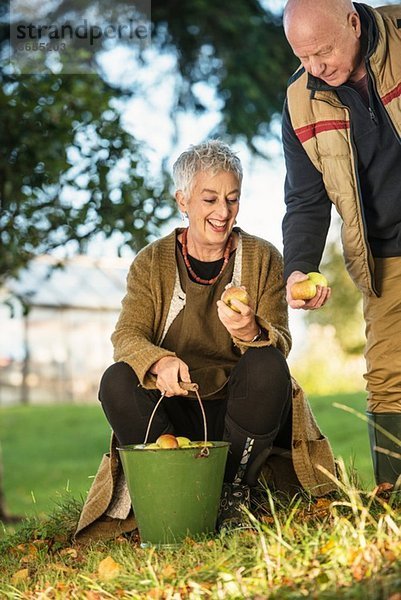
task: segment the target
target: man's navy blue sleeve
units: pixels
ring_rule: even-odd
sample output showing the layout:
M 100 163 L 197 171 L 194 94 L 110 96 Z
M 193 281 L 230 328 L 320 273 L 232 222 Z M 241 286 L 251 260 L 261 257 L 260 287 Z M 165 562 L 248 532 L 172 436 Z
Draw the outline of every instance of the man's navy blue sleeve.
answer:
M 282 128 L 282 138 L 286 165 L 285 200 L 287 208 L 282 227 L 283 232 L 284 256 L 284 276 L 286 280 L 293 271 L 298 270 L 305 273 L 318 270 L 323 252 L 330 223 L 331 213 L 331 203 L 325 190 L 321 174 L 315 167 L 304 150 L 293 129 L 288 111 L 287 102 L 285 102 L 283 113 Z

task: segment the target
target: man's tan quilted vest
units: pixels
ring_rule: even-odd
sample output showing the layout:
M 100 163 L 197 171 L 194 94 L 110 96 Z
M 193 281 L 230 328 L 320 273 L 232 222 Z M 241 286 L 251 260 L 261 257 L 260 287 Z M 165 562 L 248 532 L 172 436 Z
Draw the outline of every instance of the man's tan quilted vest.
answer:
M 308 74 L 300 69 L 287 90 L 288 108 L 294 131 L 313 164 L 322 174 L 326 190 L 342 219 L 342 239 L 346 266 L 354 282 L 363 293 L 374 294 L 373 271 L 373 261 L 368 244 L 366 229 L 363 222 L 358 175 L 350 128 L 350 118 L 349 109 L 342 105 L 335 92 L 319 90 L 313 93 L 307 89 Z M 398 135 L 401 136 L 401 6 L 385 6 L 376 10 L 369 8 L 374 16 L 379 32 L 377 48 L 369 60 L 377 91 Z

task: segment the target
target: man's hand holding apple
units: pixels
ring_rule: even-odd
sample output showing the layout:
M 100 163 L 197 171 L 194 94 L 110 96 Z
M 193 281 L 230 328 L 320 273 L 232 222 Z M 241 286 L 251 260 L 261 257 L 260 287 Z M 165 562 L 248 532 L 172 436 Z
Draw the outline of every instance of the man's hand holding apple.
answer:
M 167 356 L 160 359 L 153 364 L 150 369 L 150 372 L 157 377 L 156 382 L 156 387 L 168 397 L 186 395 L 188 395 L 188 391 L 182 388 L 179 383 L 180 381 L 184 382 L 191 383 L 191 380 L 188 367 L 184 361 L 174 356 Z
M 331 294 L 331 288 L 327 286 L 327 281 L 324 276 L 318 273 L 314 273 L 306 274 L 300 271 L 295 271 L 287 278 L 286 293 L 287 304 L 294 309 L 298 309 L 311 310 L 320 308 L 327 302 Z M 294 284 L 299 284 L 302 282 L 303 286 L 297 286 L 304 288 L 305 294 L 304 299 L 300 298 L 298 293 L 295 298 L 295 287 L 293 289 Z
M 256 321 L 254 311 L 250 303 L 249 295 L 247 296 L 245 288 L 237 288 L 238 293 L 231 296 L 224 301 L 225 293 L 223 293 L 222 298 L 217 301 L 217 307 L 219 319 L 232 337 L 235 337 L 243 341 L 250 342 L 261 331 Z M 241 294 L 240 289 L 243 293 Z M 249 303 L 244 303 L 244 301 Z

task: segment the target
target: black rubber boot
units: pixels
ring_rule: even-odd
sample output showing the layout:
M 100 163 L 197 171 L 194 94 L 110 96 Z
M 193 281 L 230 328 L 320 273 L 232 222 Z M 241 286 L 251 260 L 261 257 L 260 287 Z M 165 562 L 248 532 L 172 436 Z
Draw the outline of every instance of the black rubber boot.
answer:
M 226 466 L 225 481 L 241 484 L 245 484 L 251 487 L 257 485 L 260 471 L 273 446 L 273 442 L 277 435 L 277 429 L 265 435 L 257 435 L 246 431 L 237 424 L 226 414 L 225 423 L 225 428 L 223 439 L 231 444 Z
M 243 507 L 250 509 L 250 490 L 249 486 L 235 483 L 224 483 L 223 485 L 216 527 L 219 530 L 226 528 L 230 529 L 235 528 L 246 527 L 247 525 L 246 513 L 243 511 Z
M 367 412 L 368 419 L 369 437 L 376 484 L 389 483 L 398 488 L 401 486 L 401 413 L 375 413 Z M 386 452 L 379 450 L 383 448 Z

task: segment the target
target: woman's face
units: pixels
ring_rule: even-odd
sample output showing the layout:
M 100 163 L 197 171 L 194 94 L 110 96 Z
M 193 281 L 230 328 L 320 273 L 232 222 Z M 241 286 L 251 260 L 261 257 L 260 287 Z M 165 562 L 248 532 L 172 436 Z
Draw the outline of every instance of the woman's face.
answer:
M 239 209 L 239 204 L 241 185 L 235 173 L 222 171 L 214 175 L 206 171 L 201 171 L 195 176 L 192 189 L 189 198 L 185 197 L 181 191 L 176 192 L 176 199 L 180 210 L 186 212 L 188 216 L 190 230 L 192 238 L 199 244 L 211 245 L 224 243 L 228 238 L 234 225 Z

